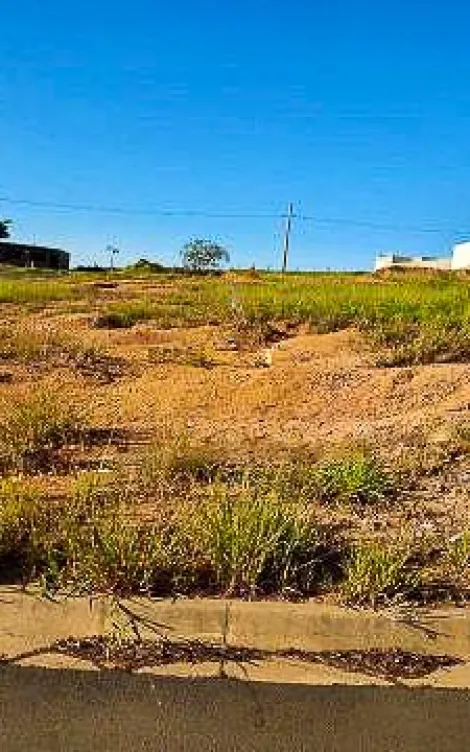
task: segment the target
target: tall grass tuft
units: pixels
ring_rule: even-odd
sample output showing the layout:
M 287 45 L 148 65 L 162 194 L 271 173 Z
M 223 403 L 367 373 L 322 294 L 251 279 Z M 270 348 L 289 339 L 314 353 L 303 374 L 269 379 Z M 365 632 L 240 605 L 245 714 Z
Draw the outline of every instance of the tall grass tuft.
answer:
M 357 451 L 348 455 L 334 459 L 323 461 L 314 471 L 313 480 L 318 490 L 318 498 L 328 501 L 336 501 L 348 503 L 371 504 L 382 501 L 393 492 L 394 484 L 391 475 L 383 467 L 380 461 L 368 452 L 362 451 Z
M 247 482 L 236 489 L 218 481 L 210 487 L 208 496 L 194 512 L 190 525 L 190 540 L 196 554 L 206 561 L 213 573 L 217 586 L 226 592 L 253 594 L 259 588 L 269 587 L 280 590 L 292 586 L 296 580 L 301 562 L 305 571 L 310 564 L 309 559 L 318 543 L 313 525 L 299 506 L 282 504 L 275 492 L 263 493 Z
M 388 602 L 398 596 L 406 596 L 419 586 L 420 576 L 411 566 L 411 550 L 409 546 L 400 542 L 394 545 L 376 541 L 367 541 L 356 545 L 353 549 L 346 570 L 346 575 L 342 590 L 344 596 L 347 602 L 375 608 L 380 605 Z
M 43 500 L 37 490 L 22 480 L 7 478 L 0 481 L 0 581 L 8 581 L 19 578 L 26 581 L 34 578 L 39 575 L 49 559 L 50 547 L 54 545 L 54 529 L 57 519 L 50 504 Z
M 60 584 L 71 585 L 80 592 L 113 591 L 121 593 L 148 592 L 160 552 L 157 533 L 152 526 L 136 524 L 131 515 L 132 505 L 130 485 L 103 485 L 93 477 L 81 479 L 72 497 L 62 511 L 57 533 L 59 544 L 57 548 L 56 566 L 48 569 L 48 575 L 52 580 L 56 572 Z
M 464 530 L 460 534 L 456 535 L 446 542 L 439 562 L 441 571 L 446 579 L 452 586 L 457 591 L 468 594 L 470 587 L 470 530 Z
M 87 422 L 83 411 L 72 402 L 57 392 L 39 389 L 13 402 L 0 421 L 0 467 L 3 471 L 12 470 L 19 472 L 27 472 L 49 466 L 54 451 L 78 441 L 83 437 Z
M 117 329 L 133 327 L 137 323 L 150 320 L 155 316 L 156 310 L 155 306 L 148 300 L 131 300 L 115 304 L 96 317 L 94 324 L 95 328 Z

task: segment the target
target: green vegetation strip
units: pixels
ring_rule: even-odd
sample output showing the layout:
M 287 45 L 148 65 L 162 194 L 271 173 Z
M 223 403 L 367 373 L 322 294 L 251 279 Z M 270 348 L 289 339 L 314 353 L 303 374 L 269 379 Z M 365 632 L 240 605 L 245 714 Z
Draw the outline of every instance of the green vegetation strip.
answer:
M 364 332 L 379 353 L 378 366 L 400 366 L 424 363 L 468 360 L 470 353 L 470 289 L 467 277 L 448 274 L 402 274 L 393 275 L 337 274 L 297 274 L 287 275 L 259 274 L 254 280 L 247 274 L 206 277 L 172 277 L 170 290 L 163 300 L 147 289 L 144 300 L 138 298 L 114 303 L 100 313 L 96 321 L 96 326 L 115 327 L 129 327 L 140 321 L 153 321 L 158 327 L 196 326 L 204 324 L 231 325 L 237 341 L 269 342 L 274 324 L 283 322 L 291 327 L 306 325 L 313 331 L 324 333 L 355 327 Z
M 198 326 L 203 324 L 230 325 L 239 340 L 269 341 L 272 326 L 279 322 L 295 327 L 303 324 L 320 333 L 355 327 L 364 332 L 379 353 L 378 366 L 398 366 L 447 361 L 467 361 L 470 355 L 470 287 L 466 276 L 448 273 L 343 274 L 290 274 L 286 275 L 237 273 L 210 277 L 159 273 L 157 290 L 147 284 L 153 275 L 119 272 L 114 275 L 114 285 L 124 284 L 135 279 L 135 286 L 127 291 L 125 299 L 103 305 L 99 300 L 100 286 L 87 284 L 88 277 L 80 274 L 31 276 L 3 276 L 0 280 L 0 303 L 40 306 L 49 302 L 84 299 L 100 303 L 94 326 L 105 328 L 129 328 L 140 322 L 151 321 L 158 327 Z M 108 274 L 105 279 L 109 294 L 113 294 Z M 167 293 L 162 297 L 161 289 L 164 285 Z
M 279 465 L 238 467 L 223 464 L 184 445 L 156 447 L 131 470 L 117 470 L 104 481 L 99 473 L 80 474 L 71 493 L 58 502 L 45 498 L 23 474 L 29 465 L 37 472 L 38 462 L 48 464 L 57 452 L 57 425 L 62 437 L 68 432 L 70 442 L 76 441 L 76 414 L 47 415 L 45 426 L 39 410 L 16 425 L 9 462 L 19 464 L 23 477 L 6 476 L 0 484 L 0 579 L 10 582 L 40 580 L 45 593 L 68 588 L 77 593 L 154 594 L 220 594 L 252 599 L 273 596 L 298 599 L 329 592 L 344 602 L 376 607 L 393 603 L 395 599 L 422 601 L 438 582 L 442 597 L 460 601 L 467 597 L 469 579 L 470 535 L 466 530 L 451 540 L 399 539 L 393 543 L 364 540 L 355 544 L 315 520 L 318 504 L 349 504 L 361 510 L 395 502 L 389 495 L 390 477 L 371 456 L 356 455 L 334 460 L 332 472 L 327 474 L 328 462 L 289 462 Z M 140 513 L 150 503 L 153 512 L 148 519 Z M 39 455 L 34 454 L 35 443 L 39 445 Z

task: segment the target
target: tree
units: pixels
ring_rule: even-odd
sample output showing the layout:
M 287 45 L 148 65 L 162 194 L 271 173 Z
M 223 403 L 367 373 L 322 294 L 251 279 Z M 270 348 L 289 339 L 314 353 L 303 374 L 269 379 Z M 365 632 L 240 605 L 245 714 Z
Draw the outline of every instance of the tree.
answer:
M 166 272 L 166 267 L 158 262 L 153 262 L 144 258 L 140 259 L 128 268 L 134 270 L 139 270 L 151 272 Z
M 0 220 L 0 239 L 6 239 L 10 237 L 10 230 L 11 220 L 7 219 L 3 219 L 5 220 Z
M 229 263 L 230 259 L 229 253 L 224 247 L 213 241 L 208 239 L 192 239 L 183 248 L 181 253 L 184 267 L 192 271 L 217 271 L 222 263 Z

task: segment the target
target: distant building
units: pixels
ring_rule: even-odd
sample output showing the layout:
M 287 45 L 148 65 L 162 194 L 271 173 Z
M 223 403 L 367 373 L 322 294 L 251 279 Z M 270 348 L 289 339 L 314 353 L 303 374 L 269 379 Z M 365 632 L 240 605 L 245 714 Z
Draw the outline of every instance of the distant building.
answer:
M 462 242 L 454 246 L 451 264 L 451 268 L 454 270 L 465 269 L 470 269 L 470 242 Z
M 413 256 L 407 256 L 399 254 L 380 254 L 376 256 L 375 265 L 375 271 L 390 268 L 409 268 L 432 269 L 444 271 L 470 269 L 470 242 L 462 242 L 454 246 L 451 257 Z
M 382 269 L 397 267 L 404 268 L 424 268 L 444 270 L 451 270 L 451 258 L 440 258 L 425 256 L 407 256 L 399 254 L 380 254 L 376 256 L 375 267 L 375 271 Z
M 70 254 L 63 250 L 35 245 L 31 245 L 2 240 L 0 243 L 0 264 L 11 265 L 20 267 L 62 270 L 68 270 L 70 263 Z

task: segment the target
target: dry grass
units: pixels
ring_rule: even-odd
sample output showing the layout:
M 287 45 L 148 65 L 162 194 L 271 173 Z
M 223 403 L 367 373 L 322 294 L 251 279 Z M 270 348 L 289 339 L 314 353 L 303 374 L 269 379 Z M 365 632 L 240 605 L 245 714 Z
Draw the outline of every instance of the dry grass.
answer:
M 50 469 L 56 451 L 71 444 L 83 440 L 88 425 L 84 410 L 58 392 L 38 390 L 28 394 L 12 403 L 0 422 L 0 468 L 4 471 L 15 471 L 20 473 Z
M 153 364 L 162 364 L 185 365 L 202 368 L 214 368 L 218 363 L 214 353 L 207 347 L 196 347 L 180 348 L 173 346 L 160 345 L 160 346 L 149 348 L 148 354 L 149 362 Z
M 414 580 L 416 556 L 429 582 L 445 581 L 448 593 L 465 591 L 469 568 L 466 531 L 470 526 L 464 471 L 449 481 L 451 491 L 460 490 L 450 516 L 447 492 L 419 497 L 420 486 L 442 477 L 451 462 L 465 462 L 469 447 L 464 413 L 470 399 L 466 344 L 469 296 L 466 282 L 443 276 L 377 278 L 366 275 L 289 275 L 285 279 L 262 273 L 193 278 L 159 274 L 158 281 L 142 270 L 136 277 L 117 272 L 112 280 L 83 275 L 65 278 L 17 276 L 4 281 L 3 296 L 10 301 L 1 334 L 0 354 L 7 378 L 1 380 L 0 453 L 3 473 L 0 522 L 0 567 L 25 577 L 41 575 L 47 588 L 63 585 L 89 590 L 236 593 L 248 598 L 269 594 L 304 596 L 327 591 L 356 603 L 376 605 L 418 589 Z M 425 555 L 414 533 L 427 523 L 442 527 L 438 561 Z M 93 445 L 89 430 L 105 433 L 111 427 L 135 437 L 135 446 Z M 412 542 L 405 558 L 389 544 L 408 527 Z M 270 347 L 270 368 L 252 368 L 264 347 Z M 91 481 L 82 472 L 82 459 L 102 471 Z M 34 485 L 44 472 L 50 473 L 47 486 Z M 435 440 L 436 430 L 451 438 Z M 58 473 L 61 455 L 69 458 Z

